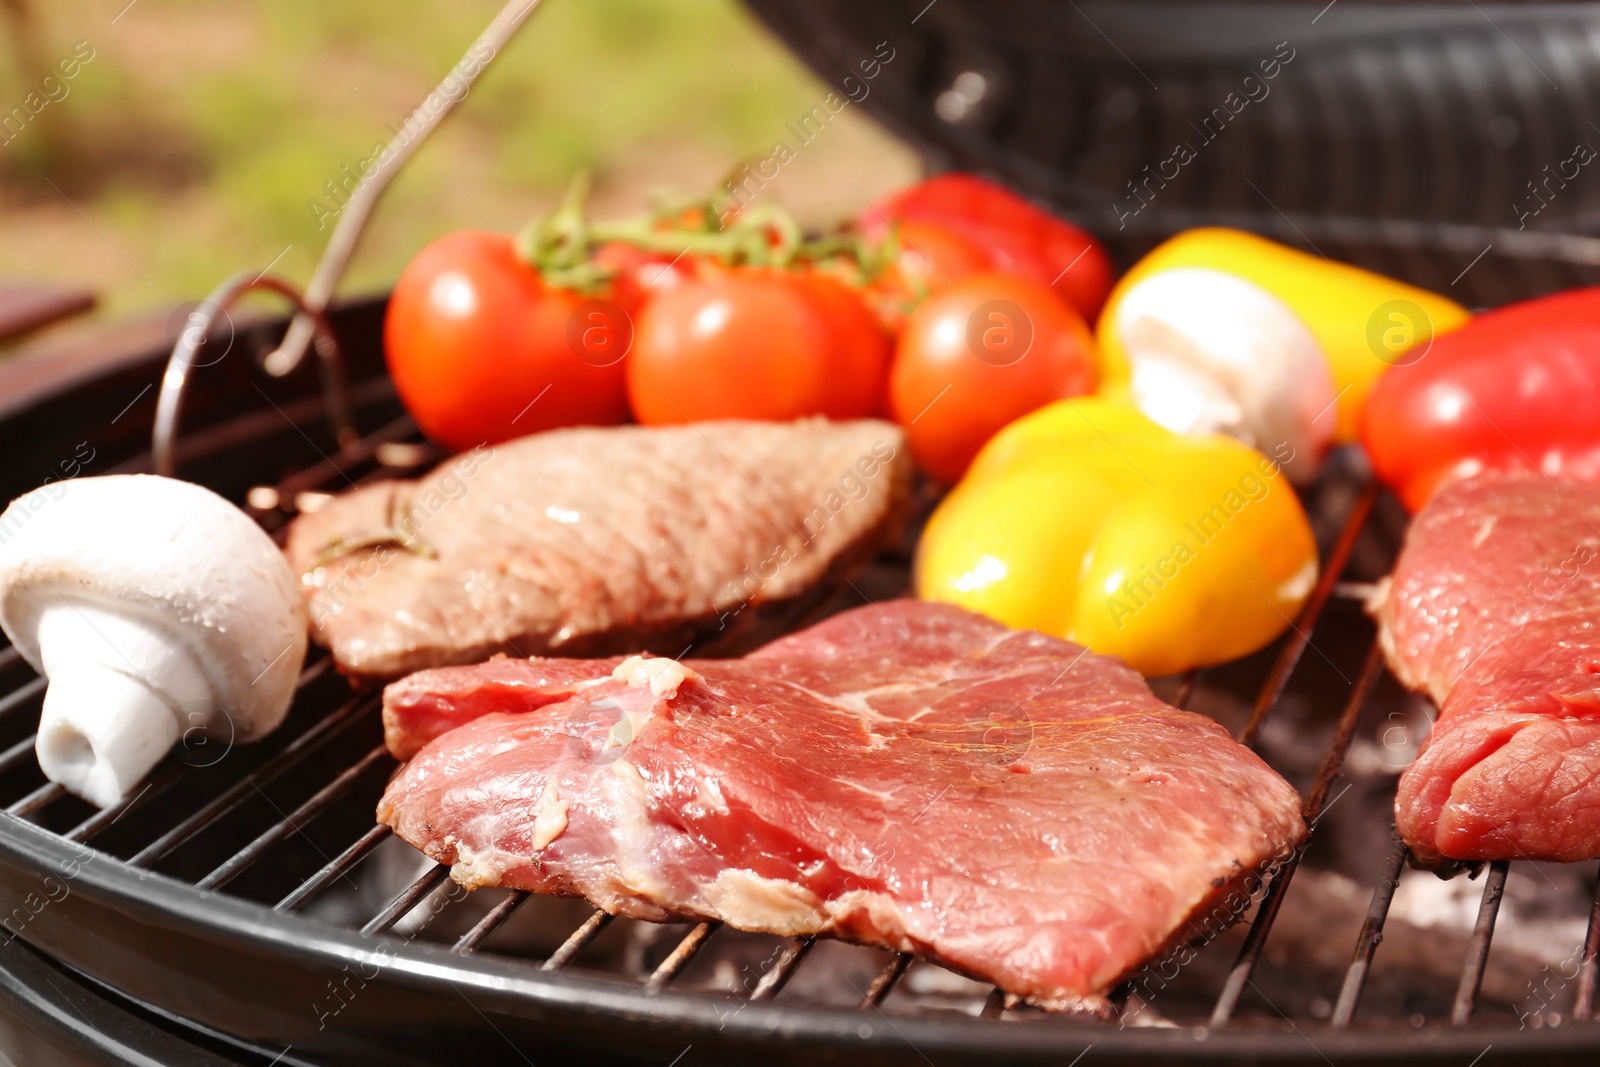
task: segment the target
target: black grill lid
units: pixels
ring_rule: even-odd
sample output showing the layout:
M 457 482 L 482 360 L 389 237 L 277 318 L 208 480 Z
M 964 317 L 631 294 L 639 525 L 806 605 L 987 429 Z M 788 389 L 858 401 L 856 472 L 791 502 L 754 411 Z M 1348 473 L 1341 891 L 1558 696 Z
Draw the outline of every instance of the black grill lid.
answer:
M 934 168 L 984 172 L 1075 217 L 1106 238 L 1125 262 L 1178 229 L 1227 223 L 1395 274 L 1480 306 L 1600 280 L 1600 178 L 1589 174 L 1600 150 L 1600 9 L 1594 5 L 1144 4 L 894 0 L 870 5 L 841 0 L 750 0 L 750 6 L 827 82 L 915 146 Z M 895 56 L 868 82 L 860 65 L 886 42 Z

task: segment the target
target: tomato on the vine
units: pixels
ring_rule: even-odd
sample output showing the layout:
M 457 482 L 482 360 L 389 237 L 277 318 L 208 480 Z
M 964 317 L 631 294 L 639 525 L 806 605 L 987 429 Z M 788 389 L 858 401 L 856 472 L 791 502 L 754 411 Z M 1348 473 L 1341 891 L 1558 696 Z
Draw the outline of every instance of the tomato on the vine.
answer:
M 632 320 L 616 302 L 548 285 L 505 236 L 479 231 L 460 231 L 443 236 L 422 249 L 405 268 L 391 295 L 384 324 L 387 363 L 399 396 L 425 434 L 450 448 L 461 449 L 566 425 L 620 423 L 627 415 L 623 360 L 632 339 Z
M 862 213 L 859 221 L 865 233 L 878 238 L 888 230 L 891 219 L 903 228 L 907 222 L 931 223 L 952 230 L 988 252 L 990 270 L 1026 276 L 1051 287 L 1087 321 L 1093 321 L 1113 286 L 1113 265 L 1103 247 L 1084 230 L 1039 208 L 1004 187 L 970 174 L 947 172 L 901 191 Z
M 989 269 L 990 259 L 988 252 L 972 240 L 951 228 L 932 222 L 909 220 L 897 225 L 886 239 L 893 242 L 892 258 L 866 288 L 865 295 L 887 328 L 897 332 L 911 309 L 931 292 L 969 276 Z
M 672 289 L 697 275 L 700 257 L 682 254 L 675 256 L 668 253 L 650 251 L 624 241 L 609 241 L 596 248 L 591 258 L 594 266 L 609 276 L 610 296 L 632 316 L 637 316 L 645 303 L 656 294 Z
M 654 296 L 642 310 L 627 367 L 628 394 L 637 420 L 648 425 L 731 418 L 785 420 L 811 415 L 850 419 L 881 413 L 890 352 L 888 338 L 859 295 L 834 278 L 814 271 L 747 267 L 712 272 Z
M 1089 393 L 1097 383 L 1093 338 L 1081 316 L 1046 285 L 1028 278 L 988 273 L 968 277 L 936 292 L 908 318 L 897 345 L 890 380 L 890 405 L 893 418 L 906 429 L 913 455 L 924 470 L 944 482 L 956 482 L 984 444 L 1006 424 L 1054 400 Z

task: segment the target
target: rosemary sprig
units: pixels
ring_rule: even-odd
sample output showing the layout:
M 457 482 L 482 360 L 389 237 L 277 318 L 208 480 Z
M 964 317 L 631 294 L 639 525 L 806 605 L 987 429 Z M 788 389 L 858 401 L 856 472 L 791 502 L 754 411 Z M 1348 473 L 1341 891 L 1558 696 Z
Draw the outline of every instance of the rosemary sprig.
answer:
M 340 558 L 373 548 L 392 546 L 400 548 L 422 558 L 437 559 L 439 554 L 418 536 L 407 515 L 400 507 L 398 493 L 390 497 L 386 527 L 381 531 L 352 538 L 338 538 L 328 544 L 313 560 L 313 570 Z

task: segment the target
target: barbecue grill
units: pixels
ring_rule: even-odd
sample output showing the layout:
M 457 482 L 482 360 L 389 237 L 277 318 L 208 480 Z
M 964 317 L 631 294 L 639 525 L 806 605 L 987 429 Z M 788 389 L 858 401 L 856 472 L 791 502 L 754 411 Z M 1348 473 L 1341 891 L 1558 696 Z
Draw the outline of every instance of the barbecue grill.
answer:
M 1272 647 L 1239 663 L 1156 683 L 1166 698 L 1216 714 L 1300 788 L 1313 838 L 1266 878 L 1239 926 L 1118 990 L 1109 1018 L 1052 1016 L 906 955 L 694 925 L 654 926 L 512 891 L 466 892 L 372 821 L 373 806 L 394 764 L 382 748 L 377 693 L 352 691 L 320 651 L 309 656 L 289 719 L 270 739 L 245 747 L 187 739 L 127 802 L 99 812 L 42 779 L 31 748 L 44 685 L 11 649 L 0 652 L 0 851 L 0 1049 L 20 1063 L 364 1064 L 613 1062 L 656 1066 L 751 1062 L 912 1064 L 1590 1062 L 1600 1049 L 1593 1013 L 1600 900 L 1568 958 L 1535 973 L 1527 994 L 1486 987 L 1521 912 L 1496 925 L 1508 887 L 1525 874 L 1594 891 L 1592 874 L 1497 862 L 1464 872 L 1478 901 L 1469 931 L 1440 939 L 1430 967 L 1398 969 L 1380 947 L 1398 887 L 1420 883 L 1389 823 L 1393 773 L 1345 766 L 1347 755 L 1415 745 L 1415 702 L 1388 677 L 1356 597 L 1388 568 L 1405 516 L 1349 452 L 1307 494 L 1325 567 L 1301 619 Z M 1125 261 L 1171 230 L 1207 221 L 1240 225 L 1487 305 L 1600 279 L 1600 240 L 1585 234 L 1595 197 L 1574 180 L 1523 230 L 1509 204 L 1590 129 L 1584 87 L 1600 75 L 1600 13 L 1589 7 L 1123 6 L 755 0 L 752 7 L 831 83 L 887 39 L 899 51 L 862 105 L 919 147 L 932 164 L 990 171 L 1102 232 Z M 188 375 L 171 460 L 178 472 L 247 507 L 270 532 L 350 484 L 421 471 L 440 457 L 405 416 L 382 369 L 382 299 L 337 304 L 326 319 L 343 357 L 277 377 L 261 370 L 289 320 L 222 313 Z M 111 353 L 42 381 L 30 366 L 0 367 L 0 493 L 9 500 L 53 475 L 150 470 L 159 386 L 168 348 Z M 1296 52 L 1271 86 L 1129 219 L 1126 186 L 1284 40 Z M 1334 967 L 1277 951 L 1292 915 L 1317 927 L 1321 902 L 1303 903 L 1324 868 L 1362 880 L 1350 930 L 1329 910 L 1323 940 L 1339 936 Z M 904 589 L 908 560 L 892 551 L 829 604 L 834 610 Z

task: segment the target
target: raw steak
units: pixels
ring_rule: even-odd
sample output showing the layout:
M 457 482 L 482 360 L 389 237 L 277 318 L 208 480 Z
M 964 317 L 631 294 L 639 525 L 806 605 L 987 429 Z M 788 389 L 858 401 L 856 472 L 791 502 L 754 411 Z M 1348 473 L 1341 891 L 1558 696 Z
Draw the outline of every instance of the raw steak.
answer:
M 1394 571 L 1374 602 L 1386 658 L 1402 682 L 1431 695 L 1441 712 L 1417 760 L 1401 777 L 1396 803 L 1397 825 L 1418 861 L 1439 866 L 1444 860 L 1527 859 L 1570 861 L 1600 857 L 1600 484 L 1549 480 L 1532 472 L 1514 475 L 1486 475 L 1448 485 L 1413 520 Z
M 584 896 L 606 911 L 645 919 L 702 918 L 781 935 L 823 934 L 925 955 L 1050 1007 L 1098 1007 L 1118 979 L 1165 946 L 1214 934 L 1218 916 L 1236 916 L 1252 871 L 1293 847 L 1305 834 L 1297 795 L 1287 783 L 1210 719 L 1165 705 L 1125 664 L 1037 632 L 1015 631 L 953 606 L 898 600 L 854 609 L 737 660 L 628 659 L 575 684 L 572 661 L 502 662 L 424 672 L 390 686 L 384 695 L 390 740 L 404 751 L 429 730 L 464 721 L 423 748 L 391 783 L 377 812 L 400 836 L 451 867 L 458 883 Z
M 645 650 L 680 656 L 691 643 L 704 655 L 746 651 L 773 622 L 782 623 L 825 595 L 893 536 L 909 485 L 910 465 L 901 430 L 881 421 L 830 422 L 817 419 L 788 424 L 725 422 L 666 428 L 621 427 L 558 430 L 460 455 L 418 481 L 387 481 L 352 490 L 292 524 L 285 552 L 304 582 L 316 640 L 330 648 L 341 671 L 361 678 L 389 678 L 430 666 L 481 661 L 496 652 L 585 656 Z

